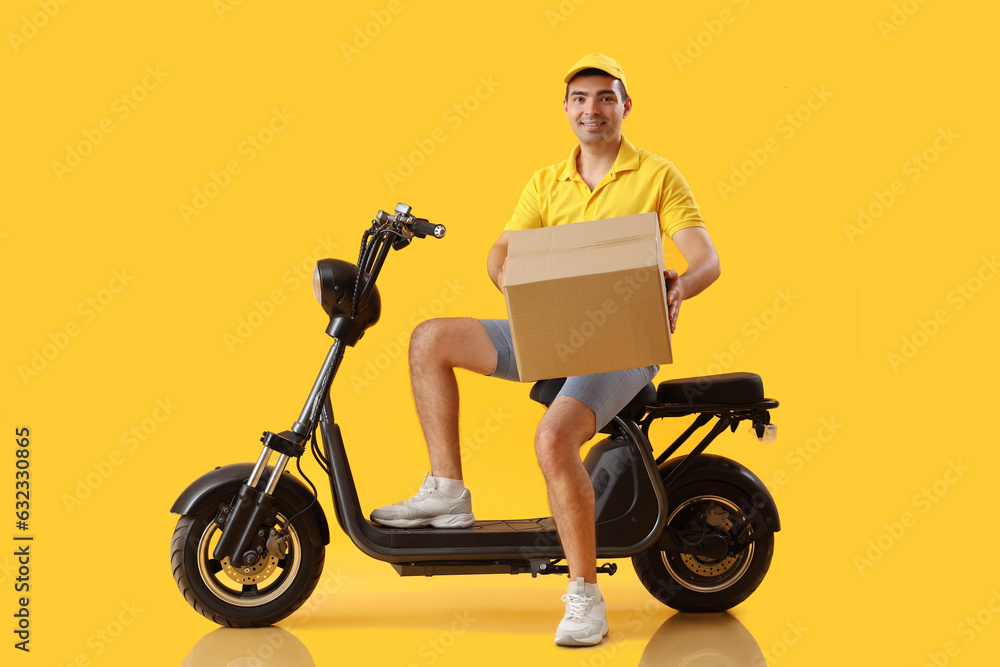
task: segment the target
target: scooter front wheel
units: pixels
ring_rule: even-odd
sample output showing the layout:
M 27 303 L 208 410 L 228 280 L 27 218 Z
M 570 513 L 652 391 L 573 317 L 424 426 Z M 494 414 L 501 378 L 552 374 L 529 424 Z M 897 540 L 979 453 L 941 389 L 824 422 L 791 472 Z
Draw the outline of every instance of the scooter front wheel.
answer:
M 774 533 L 769 531 L 759 536 L 744 549 L 717 559 L 654 547 L 633 557 L 633 565 L 643 585 L 661 602 L 681 612 L 721 612 L 738 605 L 756 590 L 769 568 L 774 548 Z M 746 522 L 745 508 L 752 507 L 752 493 L 723 482 L 706 481 L 687 485 L 668 494 L 668 525 L 689 535 L 696 534 L 721 533 L 733 539 L 743 528 Z
M 287 525 L 287 519 L 294 514 L 279 495 L 275 504 L 277 511 L 276 524 L 288 532 L 287 551 L 284 557 L 266 556 L 252 568 L 234 568 L 227 558 L 220 561 L 211 556 L 222 531 L 215 520 L 222 505 L 229 503 L 228 497 L 211 503 L 196 514 L 185 515 L 180 518 L 174 531 L 171 552 L 171 563 L 175 580 L 185 599 L 199 613 L 220 625 L 232 627 L 257 627 L 271 625 L 288 616 L 301 606 L 313 591 L 322 572 L 326 547 L 313 545 L 304 531 L 297 530 L 295 524 Z

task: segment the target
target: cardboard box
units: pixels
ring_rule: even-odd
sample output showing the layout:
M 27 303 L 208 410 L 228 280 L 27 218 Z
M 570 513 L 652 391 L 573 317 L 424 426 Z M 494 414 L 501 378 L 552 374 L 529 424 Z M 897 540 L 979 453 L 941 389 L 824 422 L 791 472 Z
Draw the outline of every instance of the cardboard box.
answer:
M 656 212 L 511 232 L 504 290 L 520 378 L 525 381 L 626 369 L 672 362 L 661 237 Z

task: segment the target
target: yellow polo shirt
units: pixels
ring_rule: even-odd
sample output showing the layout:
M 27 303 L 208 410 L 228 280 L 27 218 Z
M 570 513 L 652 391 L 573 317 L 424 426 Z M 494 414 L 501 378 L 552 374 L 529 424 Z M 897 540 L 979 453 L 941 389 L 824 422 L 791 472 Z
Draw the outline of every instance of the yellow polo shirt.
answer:
M 636 148 L 623 137 L 615 163 L 592 192 L 575 168 L 580 146 L 575 146 L 568 159 L 537 171 L 524 188 L 514 212 L 504 230 L 521 230 L 656 211 L 664 238 L 671 237 L 680 229 L 705 226 L 687 182 L 671 162 L 659 156 Z

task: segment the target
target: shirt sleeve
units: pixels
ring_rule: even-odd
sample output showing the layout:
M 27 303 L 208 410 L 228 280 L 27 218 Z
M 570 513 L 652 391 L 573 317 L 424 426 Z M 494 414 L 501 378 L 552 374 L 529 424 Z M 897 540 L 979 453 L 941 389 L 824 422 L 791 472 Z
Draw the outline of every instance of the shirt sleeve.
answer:
M 688 183 L 672 163 L 668 167 L 663 179 L 659 215 L 661 230 L 665 236 L 672 237 L 676 232 L 689 227 L 702 227 L 706 226 L 700 214 L 700 209 L 695 200 Z
M 522 230 L 538 228 L 542 226 L 538 202 L 537 187 L 533 176 L 524 187 L 512 216 L 503 230 Z

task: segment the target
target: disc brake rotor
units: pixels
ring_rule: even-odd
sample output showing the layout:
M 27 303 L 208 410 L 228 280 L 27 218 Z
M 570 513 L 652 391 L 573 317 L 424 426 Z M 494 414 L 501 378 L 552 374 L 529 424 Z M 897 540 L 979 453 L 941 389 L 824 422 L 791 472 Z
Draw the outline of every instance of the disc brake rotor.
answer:
M 222 570 L 230 579 L 239 584 L 248 585 L 256 584 L 268 578 L 274 571 L 278 562 L 277 556 L 268 554 L 253 565 L 245 565 L 235 569 L 230 563 L 229 557 L 225 557 L 221 562 Z
M 729 556 L 719 561 L 703 561 L 696 557 L 689 554 L 681 554 L 681 560 L 690 571 L 696 575 L 703 577 L 714 577 L 726 572 L 737 562 L 737 558 Z
M 726 572 L 737 562 L 738 558 L 733 556 L 727 556 L 720 560 L 709 560 L 685 553 L 680 553 L 681 560 L 688 569 L 697 576 L 706 577 L 714 577 Z M 728 518 L 726 518 L 716 525 L 727 533 L 733 528 L 733 522 Z M 715 510 L 722 511 L 717 505 L 713 505 L 709 511 Z M 721 514 L 725 515 L 724 510 Z

